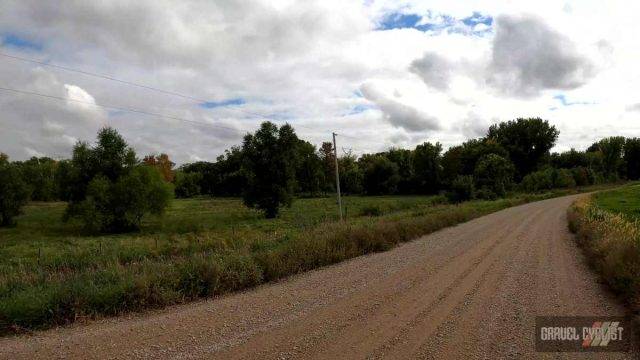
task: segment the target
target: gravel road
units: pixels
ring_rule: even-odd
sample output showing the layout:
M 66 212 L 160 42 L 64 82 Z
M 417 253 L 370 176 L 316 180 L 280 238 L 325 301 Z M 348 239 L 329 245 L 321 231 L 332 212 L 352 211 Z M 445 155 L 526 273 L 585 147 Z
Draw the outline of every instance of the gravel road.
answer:
M 587 267 L 567 228 L 565 212 L 576 196 L 569 196 L 514 207 L 423 237 L 387 252 L 365 256 L 241 293 L 170 308 L 160 311 L 51 330 L 26 337 L 0 339 L 0 358 L 24 359 L 43 358 L 165 358 L 169 359 L 206 358 L 232 359 L 241 358 L 416 358 L 453 359 L 472 358 L 485 359 L 508 358 L 576 358 L 576 353 L 536 353 L 534 347 L 534 323 L 536 315 L 622 315 L 625 311 L 602 286 Z M 582 358 L 637 358 L 632 354 L 582 354 Z

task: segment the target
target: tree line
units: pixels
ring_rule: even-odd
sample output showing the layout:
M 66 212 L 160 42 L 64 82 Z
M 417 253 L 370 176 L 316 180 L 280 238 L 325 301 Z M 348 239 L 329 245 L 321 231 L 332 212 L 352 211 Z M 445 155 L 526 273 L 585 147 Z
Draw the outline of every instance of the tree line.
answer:
M 26 201 L 68 201 L 64 220 L 79 219 L 88 230 L 99 232 L 120 232 L 138 228 L 143 215 L 149 213 L 161 214 L 173 196 L 184 198 L 197 196 L 242 197 L 246 206 L 262 210 L 267 218 L 277 217 L 280 207 L 290 205 L 295 197 L 328 195 L 335 192 L 335 153 L 331 142 L 324 142 L 318 147 L 297 137 L 293 127 L 287 124 L 279 127 L 271 122 L 264 122 L 256 132 L 245 136 L 241 145 L 231 147 L 212 162 L 203 161 L 185 164 L 177 168 L 166 154 L 153 154 L 138 160 L 134 151 L 114 129 L 107 128 L 100 130 L 95 147 L 82 141 L 74 146 L 72 159 L 59 160 L 43 157 L 11 162 L 6 155 L 0 153 L 0 225 L 11 225 Z M 412 149 L 391 148 L 386 151 L 356 156 L 348 151 L 338 157 L 341 190 L 348 195 L 432 194 L 443 193 L 454 203 L 475 198 L 494 199 L 514 190 L 531 192 L 640 178 L 640 138 L 608 137 L 593 144 L 583 151 L 573 149 L 560 153 L 550 153 L 560 133 L 556 128 L 540 118 L 520 118 L 490 126 L 485 136 L 467 141 L 444 151 L 440 143 L 425 142 Z

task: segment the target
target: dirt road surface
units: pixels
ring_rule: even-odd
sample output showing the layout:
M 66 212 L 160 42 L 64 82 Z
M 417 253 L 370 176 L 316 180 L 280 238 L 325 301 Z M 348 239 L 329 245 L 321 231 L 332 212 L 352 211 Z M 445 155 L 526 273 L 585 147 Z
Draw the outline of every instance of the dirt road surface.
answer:
M 232 359 L 257 358 L 306 358 L 329 359 L 387 358 L 480 359 L 513 358 L 575 358 L 578 354 L 562 353 L 536 353 L 534 347 L 534 324 L 536 315 L 622 315 L 625 311 L 600 284 L 587 267 L 567 228 L 565 211 L 576 196 L 569 196 L 514 207 L 423 237 L 387 252 L 362 257 L 241 293 L 130 317 L 106 320 L 43 332 L 27 337 L 0 339 L 0 358 L 24 359 L 43 358 L 152 358 L 175 359 L 208 358 Z M 637 358 L 635 354 L 582 354 L 581 358 Z

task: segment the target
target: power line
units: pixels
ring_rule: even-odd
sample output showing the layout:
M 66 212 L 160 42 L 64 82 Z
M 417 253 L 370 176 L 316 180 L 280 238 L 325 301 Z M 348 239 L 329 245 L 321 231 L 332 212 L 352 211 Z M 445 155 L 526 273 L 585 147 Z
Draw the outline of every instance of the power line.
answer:
M 97 104 L 92 102 L 69 98 L 62 97 L 16 89 L 0 87 L 0 90 L 10 92 L 39 97 L 64 101 L 70 101 L 106 109 L 134 113 L 161 118 L 174 120 L 222 129 L 230 130 L 241 134 L 243 131 L 238 129 L 224 126 L 201 122 L 191 120 L 169 115 L 160 114 L 138 109 L 118 107 L 114 106 Z
M 193 101 L 199 103 L 210 103 L 211 101 L 188 95 L 143 84 L 117 78 L 107 75 L 91 72 L 70 67 L 53 64 L 48 62 L 9 54 L 0 52 L 0 56 L 16 60 L 40 65 L 71 72 L 94 77 L 144 89 Z M 271 116 L 252 111 L 247 110 L 236 107 L 227 107 L 223 107 L 228 110 L 237 111 L 249 115 L 261 118 L 270 119 Z M 296 123 L 295 127 L 318 131 L 318 129 Z

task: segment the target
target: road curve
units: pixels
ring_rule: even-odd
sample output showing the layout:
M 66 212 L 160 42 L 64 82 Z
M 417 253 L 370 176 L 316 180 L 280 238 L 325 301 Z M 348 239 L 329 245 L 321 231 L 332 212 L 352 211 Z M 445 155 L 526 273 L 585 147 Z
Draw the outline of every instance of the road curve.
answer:
M 313 358 L 324 359 L 347 358 L 479 358 L 574 358 L 575 354 L 536 354 L 534 347 L 534 320 L 537 315 L 622 315 L 625 310 L 602 287 L 588 269 L 567 228 L 565 212 L 576 196 L 567 196 L 510 208 L 457 226 L 445 229 L 400 246 L 390 251 L 361 257 L 336 265 L 296 276 L 278 283 L 265 285 L 249 291 L 145 314 L 96 322 L 43 332 L 27 337 L 0 339 L 0 358 L 162 358 L 175 359 L 198 358 L 241 359 L 248 358 Z M 584 354 L 609 358 L 633 358 L 632 354 Z

